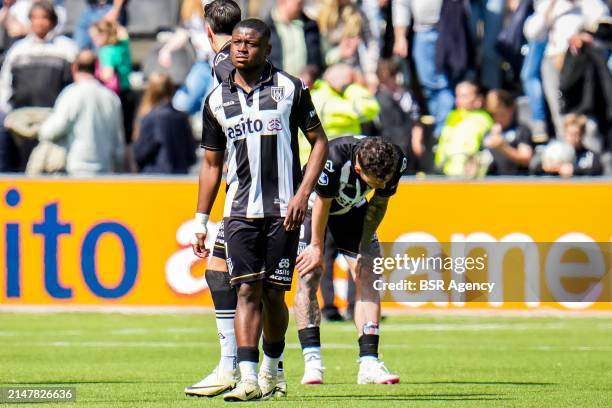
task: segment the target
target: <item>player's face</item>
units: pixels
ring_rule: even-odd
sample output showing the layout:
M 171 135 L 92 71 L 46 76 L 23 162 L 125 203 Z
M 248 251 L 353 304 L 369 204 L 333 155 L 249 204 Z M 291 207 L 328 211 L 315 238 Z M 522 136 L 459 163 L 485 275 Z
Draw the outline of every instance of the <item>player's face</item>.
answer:
M 246 71 L 260 67 L 264 64 L 266 59 L 269 54 L 270 47 L 267 40 L 263 39 L 259 33 L 251 28 L 241 27 L 233 31 L 230 49 L 230 56 L 232 63 L 237 69 Z
M 362 171 L 360 171 L 359 174 L 362 180 L 369 186 L 373 189 L 375 190 L 384 188 L 388 182 L 389 182 L 392 177 L 392 175 L 388 175 L 387 177 L 383 178 L 379 178 L 371 176 L 369 176 Z

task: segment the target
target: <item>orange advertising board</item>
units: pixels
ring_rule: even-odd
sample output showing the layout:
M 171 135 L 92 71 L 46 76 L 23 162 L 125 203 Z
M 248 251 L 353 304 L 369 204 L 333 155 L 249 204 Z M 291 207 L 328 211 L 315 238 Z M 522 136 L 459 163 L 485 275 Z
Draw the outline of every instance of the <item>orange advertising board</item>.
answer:
M 198 184 L 192 179 L 158 179 L 124 178 L 87 180 L 7 178 L 0 180 L 0 305 L 196 306 L 212 306 L 204 276 L 205 262 L 193 256 L 189 244 Z M 385 242 L 500 242 L 509 237 L 526 241 L 551 243 L 571 239 L 583 242 L 597 242 L 602 249 L 601 261 L 606 273 L 599 283 L 604 294 L 610 292 L 610 249 L 605 247 L 612 239 L 612 181 L 536 181 L 529 180 L 485 182 L 434 181 L 404 181 L 391 201 L 387 216 L 378 231 L 379 239 Z M 423 302 L 409 305 L 397 303 L 386 297 L 390 306 L 433 308 L 526 308 L 535 306 L 520 301 L 482 302 L 471 304 Z M 211 239 L 221 217 L 223 197 L 220 193 L 211 216 Z M 596 301 L 582 305 L 582 309 L 612 310 L 611 302 Z M 573 308 L 560 302 L 552 307 Z

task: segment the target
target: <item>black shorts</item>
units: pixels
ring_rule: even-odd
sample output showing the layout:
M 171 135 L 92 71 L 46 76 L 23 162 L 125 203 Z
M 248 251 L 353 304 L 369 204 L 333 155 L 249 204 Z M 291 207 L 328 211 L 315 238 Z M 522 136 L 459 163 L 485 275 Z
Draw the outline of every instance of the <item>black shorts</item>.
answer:
M 235 217 L 224 218 L 224 235 L 227 259 L 226 260 L 232 287 L 243 283 L 264 280 L 266 285 L 281 290 L 290 290 L 297 254 L 299 234 L 299 229 L 294 231 L 286 231 L 283 224 L 285 218 L 275 217 L 256 219 L 251 219 Z
M 224 220 L 221 220 L 217 234 L 214 244 L 212 252 L 212 256 L 220 259 L 225 260 L 226 258 L 225 244 L 224 233 Z
M 341 215 L 329 215 L 327 229 L 331 234 L 339 252 L 344 255 L 355 258 L 359 253 L 359 248 L 368 205 L 367 204 L 360 207 L 353 208 L 346 213 Z M 311 237 L 311 215 L 309 211 L 302 227 L 300 239 L 300 253 L 310 243 Z M 380 251 L 380 246 L 375 233 L 372 238 L 372 244 L 377 251 Z

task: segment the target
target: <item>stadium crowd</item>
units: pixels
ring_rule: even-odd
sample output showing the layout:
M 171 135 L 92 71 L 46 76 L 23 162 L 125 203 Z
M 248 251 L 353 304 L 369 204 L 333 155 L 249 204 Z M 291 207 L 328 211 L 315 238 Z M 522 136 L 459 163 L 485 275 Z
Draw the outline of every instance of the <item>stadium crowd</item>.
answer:
M 254 0 L 240 2 L 245 15 L 262 17 L 272 29 L 272 64 L 299 78 L 311 88 L 313 101 L 329 138 L 352 134 L 385 136 L 399 146 L 410 159 L 407 172 L 471 178 L 492 175 L 545 175 L 572 176 L 612 174 L 612 29 L 609 3 L 598 0 Z M 214 54 L 208 41 L 201 0 L 167 0 L 168 7 L 177 9 L 174 27 L 156 27 L 155 40 L 141 59 L 134 58 L 134 49 L 144 38 L 131 36 L 130 23 L 145 0 L 2 0 L 0 16 L 0 172 L 89 174 L 113 173 L 185 174 L 197 168 L 199 130 L 203 100 L 216 83 L 210 70 Z M 306 162 L 310 146 L 302 140 L 301 159 Z

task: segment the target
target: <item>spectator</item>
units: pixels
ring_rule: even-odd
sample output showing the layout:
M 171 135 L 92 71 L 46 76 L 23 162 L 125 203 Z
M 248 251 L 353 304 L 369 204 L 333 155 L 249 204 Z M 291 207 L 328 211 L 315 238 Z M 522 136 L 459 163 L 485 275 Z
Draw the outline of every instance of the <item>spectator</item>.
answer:
M 75 83 L 65 88 L 58 98 L 52 114 L 44 123 L 39 132 L 39 140 L 44 141 L 51 141 L 67 146 L 67 161 L 66 169 L 69 175 L 87 176 L 102 173 L 117 172 L 123 170 L 124 154 L 124 143 L 123 130 L 121 126 L 121 108 L 119 98 L 112 92 L 99 83 L 94 76 L 95 70 L 95 55 L 90 51 L 85 50 L 80 53 L 72 67 Z
M 583 31 L 570 39 L 570 49 L 565 58 L 560 81 L 564 111 L 585 114 L 597 124 L 598 132 L 587 131 L 587 146 L 595 147 L 593 138 L 598 139 L 603 136 L 598 142 L 601 146 L 597 149 L 605 152 L 602 160 L 609 162 L 605 157 L 609 157 L 612 152 L 612 73 L 608 66 L 608 55 L 612 49 L 612 25 L 608 22 L 599 24 L 594 32 Z
M 104 19 L 110 22 L 118 23 L 124 26 L 127 24 L 127 21 L 125 8 L 129 0 L 85 0 L 87 4 L 79 19 L 75 28 L 74 39 L 80 49 L 89 49 L 93 48 L 94 44 L 90 35 L 90 28 L 97 22 Z
M 439 140 L 435 156 L 435 165 L 445 174 L 451 176 L 468 176 L 467 167 L 480 149 L 482 140 L 493 124 L 493 121 L 487 112 L 482 109 L 484 104 L 482 90 L 478 84 L 470 81 L 463 81 L 456 86 L 456 110 L 451 111 L 448 117 Z
M 170 102 L 174 91 L 170 77 L 166 74 L 155 73 L 150 77 L 148 86 L 143 96 L 138 115 L 139 120 L 136 126 L 135 140 L 132 146 L 134 159 L 140 173 L 187 174 L 190 167 L 195 163 L 196 159 L 195 153 L 196 145 L 187 115 L 174 109 Z
M 564 142 L 554 141 L 549 144 L 541 155 L 536 155 L 529 166 L 534 174 L 559 175 L 563 177 L 580 176 L 594 176 L 602 174 L 602 167 L 599 154 L 590 150 L 583 145 L 583 141 L 586 131 L 587 119 L 585 115 L 569 114 L 564 117 L 564 131 L 563 136 Z
M 496 50 L 496 42 L 499 34 L 503 27 L 504 13 L 506 6 L 506 1 L 502 0 L 471 0 L 471 29 L 473 38 L 479 38 L 478 31 L 479 22 L 482 22 L 483 27 L 482 38 L 480 38 L 480 81 L 486 89 L 492 89 L 500 87 L 501 83 L 500 58 Z
M 25 107 L 52 107 L 61 90 L 72 81 L 70 65 L 78 51 L 76 46 L 68 37 L 53 35 L 53 30 L 57 24 L 58 18 L 52 3 L 42 0 L 34 4 L 30 12 L 31 33 L 24 38 L 14 43 L 8 51 L 0 72 L 0 171 L 17 171 L 23 168 L 24 164 L 17 159 L 20 155 L 14 142 L 7 130 L 3 125 L 6 113 L 14 109 Z
M 357 135 L 362 133 L 362 125 L 375 119 L 380 111 L 380 106 L 371 92 L 358 82 L 363 82 L 356 71 L 351 67 L 345 64 L 337 64 L 328 68 L 324 74 L 322 80 L 315 81 L 312 98 L 327 135 L 330 140 L 336 137 L 346 135 Z
M 404 58 L 409 55 L 409 46 L 407 36 L 408 27 L 412 24 L 414 34 L 412 48 L 412 54 L 417 72 L 417 76 L 427 102 L 428 113 L 435 118 L 435 127 L 434 132 L 435 138 L 439 137 L 447 116 L 454 106 L 454 98 L 451 84 L 447 75 L 436 67 L 435 59 L 436 53 L 436 46 L 439 35 L 436 25 L 440 19 L 442 0 L 397 0 L 393 5 L 393 20 L 395 39 L 393 50 L 394 54 Z
M 0 73 L 0 109 L 6 112 L 19 107 L 32 106 L 51 107 L 61 90 L 71 82 L 70 65 L 78 51 L 74 43 L 66 37 L 54 35 L 53 30 L 59 19 L 51 2 L 45 0 L 41 0 L 34 4 L 30 13 L 31 27 L 32 32 L 28 36 L 14 44 L 8 52 Z
M 91 37 L 98 50 L 99 65 L 96 75 L 104 84 L 119 95 L 122 104 L 124 129 L 126 140 L 129 144 L 132 136 L 135 105 L 135 98 L 130 86 L 129 76 L 132 71 L 132 66 L 128 32 L 125 28 L 107 20 L 100 20 L 91 27 Z
M 535 12 L 525 23 L 524 31 L 526 38 L 530 41 L 539 41 L 546 37 L 547 42 L 542 63 L 542 78 L 545 97 L 549 108 L 557 137 L 563 133 L 563 121 L 561 113 L 560 94 L 560 72 L 565 54 L 569 47 L 569 39 L 584 27 L 595 23 L 602 17 L 609 14 L 606 5 L 600 0 L 543 0 L 535 4 Z
M 40 0 L 4 0 L 2 7 L 0 9 L 0 26 L 5 29 L 8 35 L 12 39 L 17 39 L 25 36 L 30 33 L 30 20 L 29 15 L 33 4 Z M 55 35 L 63 34 L 66 21 L 66 11 L 64 7 L 55 4 L 54 8 L 58 17 L 58 22 L 53 31 Z
M 318 19 L 319 28 L 322 35 L 325 62 L 328 66 L 339 63 L 347 64 L 360 69 L 364 74 L 367 83 L 374 92 L 377 83 L 376 70 L 380 52 L 376 37 L 370 30 L 370 26 L 367 18 L 360 8 L 349 0 L 323 0 Z
M 271 45 L 272 49 L 270 59 L 274 66 L 278 67 L 292 75 L 299 76 L 307 66 L 313 67 L 318 72 L 322 72 L 321 39 L 319 29 L 316 23 L 305 15 L 303 11 L 304 0 L 278 0 L 275 7 L 266 20 L 271 29 Z
M 163 69 L 171 69 L 175 61 L 171 55 L 191 43 L 195 49 L 197 59 L 190 69 L 183 84 L 177 91 L 172 102 L 173 106 L 178 110 L 190 114 L 195 114 L 201 110 L 204 97 L 213 86 L 213 77 L 211 73 L 212 69 L 209 61 L 215 56 L 207 37 L 206 26 L 204 19 L 204 9 L 200 0 L 185 0 L 181 7 L 181 22 L 180 26 L 160 50 L 158 56 L 158 62 Z
M 547 142 L 549 138 L 547 130 L 547 111 L 542 82 L 541 72 L 541 68 L 547 43 L 547 38 L 545 33 L 540 33 L 538 37 L 534 37 L 534 33 L 527 41 L 527 50 L 520 75 L 523 89 L 528 101 L 530 112 L 530 124 L 533 135 L 533 141 L 537 143 L 543 143 Z M 538 0 L 534 1 L 536 9 L 539 4 L 546 0 Z M 527 27 L 527 23 L 531 17 L 528 17 L 523 28 Z
M 491 90 L 486 97 L 486 109 L 492 116 L 495 123 L 485 138 L 483 145 L 490 153 L 493 160 L 488 169 L 488 175 L 528 175 L 529 163 L 533 155 L 533 149 L 531 141 L 531 131 L 526 126 L 518 124 L 516 113 L 516 103 L 509 91 L 501 90 Z
M 423 128 L 420 123 L 420 109 L 412 94 L 398 83 L 399 64 L 391 60 L 380 60 L 377 71 L 379 82 L 379 87 L 376 97 L 381 107 L 379 118 L 380 135 L 387 138 L 393 143 L 399 146 L 404 154 L 409 158 L 409 163 L 414 164 L 424 153 Z

